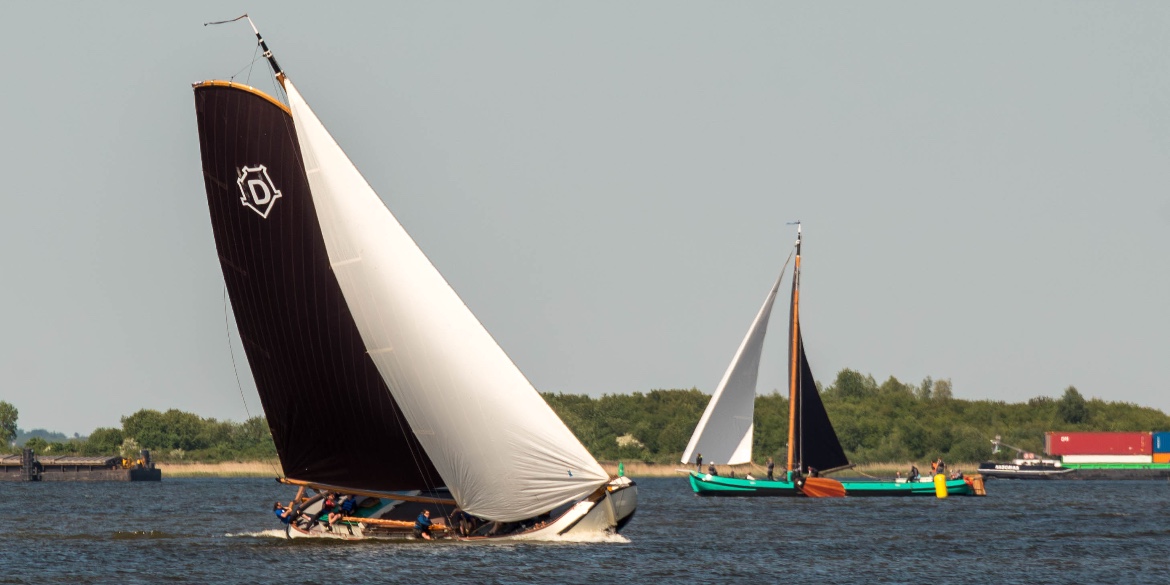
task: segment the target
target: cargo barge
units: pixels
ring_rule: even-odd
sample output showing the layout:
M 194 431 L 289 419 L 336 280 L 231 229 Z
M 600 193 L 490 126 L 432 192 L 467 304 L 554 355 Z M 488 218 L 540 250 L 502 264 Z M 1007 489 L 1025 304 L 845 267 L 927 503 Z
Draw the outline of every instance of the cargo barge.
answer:
M 37 456 L 29 449 L 24 449 L 22 453 L 17 455 L 0 456 L 0 481 L 161 481 L 161 470 L 155 467 L 148 450 L 144 450 L 138 460 L 125 459 L 119 456 Z

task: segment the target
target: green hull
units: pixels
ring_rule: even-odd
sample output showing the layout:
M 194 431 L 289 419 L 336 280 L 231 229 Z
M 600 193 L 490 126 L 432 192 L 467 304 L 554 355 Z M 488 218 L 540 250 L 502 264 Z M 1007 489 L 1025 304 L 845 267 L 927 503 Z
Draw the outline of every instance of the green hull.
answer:
M 689 475 L 690 484 L 695 493 L 702 496 L 749 497 L 803 497 L 803 495 L 791 481 L 769 481 L 765 479 L 754 479 L 701 475 L 691 471 Z M 858 479 L 841 481 L 847 496 L 858 497 L 935 496 L 935 485 L 929 480 L 910 482 L 903 480 L 878 480 Z M 971 485 L 961 478 L 946 481 L 948 495 L 975 495 Z

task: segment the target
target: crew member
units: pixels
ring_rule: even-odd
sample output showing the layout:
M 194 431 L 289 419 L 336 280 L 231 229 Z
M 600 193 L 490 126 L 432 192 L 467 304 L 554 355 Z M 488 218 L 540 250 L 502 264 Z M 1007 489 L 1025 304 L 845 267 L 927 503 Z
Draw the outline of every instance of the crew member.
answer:
M 414 537 L 431 540 L 432 538 L 429 532 L 432 525 L 430 518 L 430 514 L 429 510 L 424 509 L 417 518 L 414 527 Z

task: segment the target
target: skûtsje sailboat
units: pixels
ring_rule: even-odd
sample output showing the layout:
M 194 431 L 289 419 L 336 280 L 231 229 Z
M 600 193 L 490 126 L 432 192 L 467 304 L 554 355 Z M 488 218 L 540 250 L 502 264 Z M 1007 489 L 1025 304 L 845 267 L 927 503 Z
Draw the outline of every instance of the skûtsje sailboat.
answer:
M 941 492 L 934 478 L 886 479 L 851 478 L 839 480 L 825 476 L 852 467 L 832 425 L 815 383 L 804 345 L 799 311 L 802 239 L 800 225 L 797 221 L 797 238 L 790 261 L 794 258 L 788 339 L 788 385 L 789 389 L 788 446 L 779 477 L 773 474 L 767 478 L 721 476 L 703 469 L 688 470 L 690 486 L 698 494 L 704 496 L 758 496 L 813 497 L 937 495 Z M 787 267 L 786 263 L 752 323 L 700 419 L 682 457 L 682 463 L 694 464 L 700 453 L 706 461 L 734 465 L 752 462 L 753 422 L 757 379 L 768 323 Z M 941 479 L 947 494 L 982 494 L 982 483 L 975 479 Z
M 425 534 L 453 533 L 456 527 L 442 518 L 457 517 L 464 538 L 534 540 L 617 532 L 634 516 L 638 488 L 626 477 L 610 477 L 547 404 L 418 247 L 319 120 L 256 32 L 256 38 L 287 101 L 233 81 L 204 81 L 193 85 L 205 186 L 215 244 L 240 337 L 284 471 L 283 482 L 301 488 L 287 510 L 278 510 L 290 537 L 322 536 L 332 538 L 409 537 L 421 510 L 428 510 L 435 524 Z

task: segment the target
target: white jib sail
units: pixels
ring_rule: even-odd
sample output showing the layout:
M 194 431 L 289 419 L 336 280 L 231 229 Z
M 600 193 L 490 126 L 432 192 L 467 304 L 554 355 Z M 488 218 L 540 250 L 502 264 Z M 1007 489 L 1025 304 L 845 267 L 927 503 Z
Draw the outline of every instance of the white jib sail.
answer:
M 329 259 L 368 351 L 410 426 L 460 506 L 473 515 L 492 520 L 511 521 L 526 519 L 587 495 L 610 480 L 604 470 L 550 408 L 396 220 L 308 106 L 291 82 L 286 82 L 290 108 Z
M 741 464 L 751 461 L 752 449 L 754 405 L 759 367 L 766 332 L 773 306 L 783 275 L 783 271 L 771 289 L 706 408 L 682 456 L 681 463 L 692 463 L 695 455 L 701 453 L 705 461 L 722 464 Z

